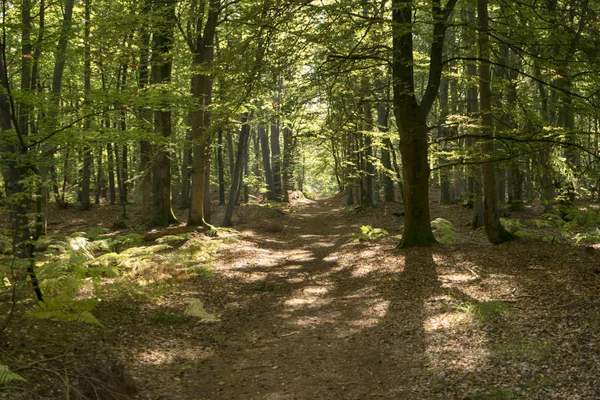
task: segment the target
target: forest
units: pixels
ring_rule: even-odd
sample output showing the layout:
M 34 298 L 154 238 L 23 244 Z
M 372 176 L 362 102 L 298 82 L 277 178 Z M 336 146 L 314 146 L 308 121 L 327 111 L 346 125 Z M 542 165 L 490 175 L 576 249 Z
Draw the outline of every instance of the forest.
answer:
M 2 0 L 0 20 L 0 399 L 192 400 L 201 399 L 600 399 L 600 112 L 600 3 L 593 0 L 200 0 Z

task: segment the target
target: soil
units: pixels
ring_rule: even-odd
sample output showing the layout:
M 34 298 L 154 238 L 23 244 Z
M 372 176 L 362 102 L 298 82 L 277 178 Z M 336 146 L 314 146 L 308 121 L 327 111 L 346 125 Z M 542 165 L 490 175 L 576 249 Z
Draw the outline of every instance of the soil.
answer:
M 83 328 L 35 321 L 35 326 L 44 326 L 45 354 L 50 352 L 52 341 L 67 343 L 94 343 L 121 361 L 134 380 L 138 393 L 134 398 L 151 400 L 270 399 L 600 399 L 600 299 L 600 257 L 598 250 L 560 243 L 520 240 L 496 246 L 487 245 L 483 232 L 468 229 L 470 210 L 457 206 L 432 205 L 432 218 L 442 217 L 451 221 L 458 232 L 455 244 L 400 250 L 395 248 L 402 221 L 397 204 L 353 213 L 343 206 L 343 198 L 299 202 L 288 215 L 258 221 L 241 211 L 238 240 L 223 245 L 216 256 L 213 278 L 178 280 L 159 302 L 106 302 L 95 311 L 105 328 Z M 190 299 L 201 299 L 208 312 L 218 315 L 220 322 L 205 324 L 191 318 L 164 322 L 151 317 L 159 310 L 182 314 Z M 11 335 L 4 348 L 34 348 L 42 339 L 26 339 L 35 327 L 20 324 L 23 336 Z M 363 224 L 386 229 L 390 236 L 359 242 L 351 241 Z M 31 397 L 59 398 L 32 388 Z

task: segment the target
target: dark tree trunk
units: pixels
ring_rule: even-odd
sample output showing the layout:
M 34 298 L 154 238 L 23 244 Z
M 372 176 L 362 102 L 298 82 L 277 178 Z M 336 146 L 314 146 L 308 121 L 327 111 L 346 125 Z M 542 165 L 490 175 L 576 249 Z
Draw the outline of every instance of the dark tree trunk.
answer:
M 167 226 L 171 223 L 178 222 L 172 210 L 171 201 L 171 172 L 169 143 L 172 131 L 171 124 L 171 112 L 168 108 L 170 104 L 164 104 L 162 109 L 154 111 L 155 132 L 160 144 L 156 146 L 154 154 L 155 158 L 153 169 L 153 178 L 152 215 L 151 224 L 155 226 Z M 171 0 L 163 0 L 155 2 L 155 10 L 160 19 L 155 25 L 152 50 L 152 82 L 157 84 L 170 82 L 171 78 L 172 56 L 171 51 L 173 47 L 173 30 L 176 23 L 175 10 L 175 2 Z
M 293 178 L 291 166 L 291 161 L 293 149 L 292 142 L 292 133 L 290 127 L 286 125 L 283 129 L 283 139 L 284 145 L 283 160 L 282 169 L 283 167 L 282 177 L 283 202 L 289 203 L 289 195 L 290 185 L 293 184 Z
M 242 177 L 244 165 L 244 156 L 247 152 L 248 142 L 249 144 L 250 128 L 249 124 L 252 117 L 252 113 L 245 113 L 242 118 L 242 125 L 240 129 L 240 133 L 236 160 L 233 174 L 231 179 L 232 183 L 223 223 L 224 226 L 233 226 L 232 218 L 234 209 L 241 187 Z
M 140 146 L 140 163 L 139 168 L 141 176 L 141 182 L 140 186 L 142 201 L 142 214 L 147 218 L 152 215 L 152 147 L 150 143 L 147 139 L 142 139 L 139 144 Z M 138 77 L 138 86 L 141 92 L 149 85 L 149 80 L 150 32 L 147 27 L 147 23 L 143 23 L 140 35 L 141 39 L 140 54 L 140 61 Z M 152 112 L 146 108 L 141 108 L 138 112 L 141 124 L 147 131 L 151 124 L 152 120 Z M 152 4 L 152 0 L 145 0 L 144 8 L 141 15 L 145 18 L 148 18 Z
M 193 156 L 191 176 L 192 183 L 188 219 L 188 225 L 207 225 L 209 217 L 210 195 L 210 149 L 212 138 L 209 129 L 211 123 L 209 107 L 212 101 L 212 89 L 213 77 L 207 72 L 213 63 L 215 35 L 219 15 L 220 5 L 218 0 L 210 0 L 208 4 L 208 11 L 203 9 L 196 23 L 195 37 L 187 37 L 188 45 L 193 54 L 193 65 L 201 71 L 192 76 L 192 96 L 197 103 L 198 108 L 192 111 L 191 125 L 193 145 Z M 203 21 L 204 14 L 208 15 L 207 20 Z
M 392 65 L 393 87 L 393 103 L 396 120 L 400 133 L 400 149 L 403 161 L 405 192 L 405 204 L 404 233 L 399 247 L 406 247 L 426 245 L 436 243 L 430 224 L 428 184 L 429 180 L 429 171 L 427 133 L 428 129 L 426 121 L 439 89 L 443 65 L 443 51 L 446 22 L 457 0 L 449 0 L 445 8 L 441 8 L 439 1 L 434 1 L 432 11 L 434 21 L 433 28 L 433 38 L 430 51 L 429 76 L 427 84 L 419 105 L 415 96 L 413 45 L 413 17 L 412 13 L 414 5 L 412 0 L 392 0 L 392 13 L 393 56 Z
M 480 61 L 479 72 L 479 80 L 481 121 L 485 134 L 488 138 L 483 141 L 481 147 L 485 158 L 489 159 L 493 158 L 493 141 L 492 126 L 493 122 L 492 107 L 492 96 L 490 88 L 491 77 L 489 59 L 490 54 L 489 33 L 489 19 L 487 7 L 489 0 L 478 0 L 477 4 L 479 28 L 478 36 Z M 493 161 L 487 161 L 482 165 L 484 183 L 483 187 L 484 191 L 484 216 L 485 230 L 488 240 L 494 244 L 501 243 L 511 239 L 512 235 L 504 229 L 500 222 L 497 194 L 497 186 Z
M 225 186 L 224 171 L 223 148 L 223 133 L 222 129 L 219 129 L 218 134 L 217 162 L 218 166 L 218 173 L 219 195 L 219 205 L 225 205 Z
M 110 205 L 116 204 L 116 198 L 115 175 L 115 163 L 113 150 L 113 146 L 111 143 L 107 143 L 107 170 L 108 174 L 109 194 L 109 201 Z
M 96 181 L 95 202 L 96 206 L 100 204 L 100 198 L 103 197 L 105 198 L 106 196 L 104 176 L 103 159 L 103 150 L 102 146 L 97 146 L 97 166 Z
M 271 169 L 270 158 L 269 138 L 267 132 L 263 123 L 261 122 L 258 126 L 258 133 L 262 155 L 262 160 L 267 192 L 266 193 L 268 200 L 275 200 L 274 186 L 273 183 L 273 174 Z

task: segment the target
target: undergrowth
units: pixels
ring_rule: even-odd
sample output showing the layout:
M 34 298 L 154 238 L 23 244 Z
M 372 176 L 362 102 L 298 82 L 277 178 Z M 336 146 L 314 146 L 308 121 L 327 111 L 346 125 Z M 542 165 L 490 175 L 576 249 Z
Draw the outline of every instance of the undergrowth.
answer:
M 102 326 L 101 322 L 93 315 L 93 311 L 100 301 L 111 299 L 151 299 L 165 295 L 176 279 L 211 278 L 213 271 L 212 263 L 214 255 L 223 240 L 210 238 L 189 233 L 164 236 L 149 244 L 144 243 L 143 236 L 138 234 L 112 235 L 105 228 L 95 228 L 87 232 L 76 232 L 70 235 L 43 236 L 36 243 L 36 257 L 35 261 L 39 284 L 45 296 L 45 301 L 34 304 L 27 312 L 27 316 L 37 319 L 86 323 Z M 10 278 L 11 274 L 6 263 L 0 261 L 0 288 L 9 289 L 13 283 Z M 233 232 L 228 232 L 228 241 Z

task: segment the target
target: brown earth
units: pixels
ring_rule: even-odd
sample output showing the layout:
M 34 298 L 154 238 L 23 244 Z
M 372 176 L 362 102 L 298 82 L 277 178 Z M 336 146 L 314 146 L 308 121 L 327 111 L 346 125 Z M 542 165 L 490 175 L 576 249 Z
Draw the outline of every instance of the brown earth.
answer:
M 83 328 L 35 321 L 36 326 L 45 326 L 46 337 L 68 343 L 95 342 L 121 360 L 136 382 L 139 399 L 158 400 L 251 399 L 600 399 L 600 351 L 600 257 L 597 250 L 549 242 L 519 240 L 497 246 L 487 245 L 481 231 L 472 231 L 466 226 L 471 212 L 459 206 L 432 206 L 432 218 L 443 217 L 451 221 L 457 230 L 457 244 L 405 250 L 395 249 L 403 218 L 392 215 L 399 207 L 385 207 L 356 214 L 342 207 L 342 199 L 304 201 L 294 213 L 278 218 L 258 221 L 241 211 L 239 240 L 223 245 L 216 259 L 213 278 L 177 281 L 159 302 L 106 302 L 95 312 L 106 328 Z M 158 309 L 181 314 L 190 299 L 201 299 L 209 312 L 219 315 L 221 322 L 207 324 L 183 318 L 174 322 L 151 319 Z M 387 229 L 392 236 L 356 243 L 350 240 L 362 224 Z M 4 347 L 36 347 L 25 338 L 12 338 Z M 31 397 L 56 398 L 49 394 L 32 391 Z

